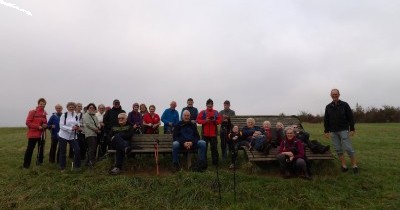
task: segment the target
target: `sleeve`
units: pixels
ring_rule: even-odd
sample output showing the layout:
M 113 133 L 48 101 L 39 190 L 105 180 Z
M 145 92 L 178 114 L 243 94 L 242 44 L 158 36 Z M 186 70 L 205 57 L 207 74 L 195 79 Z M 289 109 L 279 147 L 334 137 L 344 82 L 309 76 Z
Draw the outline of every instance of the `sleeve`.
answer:
M 178 111 L 175 110 L 175 118 L 173 124 L 174 125 L 176 125 L 179 121 L 179 115 Z
M 330 125 L 329 127 L 329 114 L 328 110 L 329 108 L 328 106 L 330 105 L 327 105 L 325 109 L 324 120 L 324 133 L 328 133 L 330 132 L 329 129 Z
M 28 128 L 35 129 L 39 129 L 39 126 L 41 126 L 35 123 L 34 122 L 34 116 L 36 112 L 35 110 L 31 110 L 31 112 L 30 110 L 26 119 L 26 124 Z
M 346 102 L 346 117 L 349 125 L 350 131 L 355 131 L 355 123 L 353 115 L 353 112 L 348 104 Z
M 175 126 L 173 130 L 173 135 L 172 133 L 173 137 L 173 141 L 177 141 L 181 144 L 182 143 L 181 134 L 180 136 L 181 132 L 180 133 L 181 126 L 179 124 Z
M 49 119 L 47 125 L 48 125 L 48 129 L 51 129 L 51 126 L 54 125 L 55 125 L 55 115 L 53 114 Z
M 196 120 L 198 124 L 203 124 L 201 125 L 206 124 L 206 120 L 204 119 L 203 119 L 202 115 L 203 117 L 203 112 L 206 112 L 204 111 L 205 110 L 201 111 L 198 115 Z
M 295 154 L 294 158 L 303 158 L 305 157 L 304 150 L 305 152 L 304 148 L 303 143 L 300 141 L 296 141 L 297 154 Z
M 220 114 L 216 111 L 218 114 L 217 115 L 216 124 L 218 125 L 222 123 L 222 115 Z
M 199 132 L 198 131 L 197 126 L 196 124 L 192 124 L 192 128 L 194 131 L 194 138 L 192 142 L 193 142 L 193 145 L 196 145 L 198 142 L 200 138 Z
M 166 118 L 167 118 L 167 110 L 165 110 L 162 115 L 161 117 L 161 121 L 165 124 L 164 125 L 169 123 Z

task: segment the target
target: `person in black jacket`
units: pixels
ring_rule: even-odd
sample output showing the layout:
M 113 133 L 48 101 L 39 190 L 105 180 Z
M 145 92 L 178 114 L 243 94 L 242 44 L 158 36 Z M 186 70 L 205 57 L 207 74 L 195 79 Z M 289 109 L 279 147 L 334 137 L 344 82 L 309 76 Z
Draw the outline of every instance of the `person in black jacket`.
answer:
M 297 139 L 301 140 L 311 151 L 312 153 L 319 154 L 323 154 L 329 150 L 330 148 L 330 146 L 329 145 L 325 146 L 316 140 L 310 140 L 310 134 L 302 129 L 301 129 L 300 125 L 293 124 L 292 127 L 294 130 L 295 135 Z
M 348 171 L 348 170 L 344 156 L 344 151 L 346 151 L 350 158 L 354 173 L 357 174 L 359 173 L 358 167 L 356 162 L 355 153 L 349 136 L 353 136 L 355 131 L 355 124 L 354 120 L 353 113 L 350 107 L 346 102 L 339 100 L 340 93 L 338 89 L 332 89 L 330 94 L 333 101 L 327 105 L 325 109 L 324 124 L 324 129 L 325 137 L 329 139 L 329 133 L 334 147 L 339 158 L 341 162 L 341 170 L 344 172 Z
M 133 125 L 127 122 L 127 117 L 126 113 L 120 113 L 118 116 L 119 125 L 117 126 L 112 127 L 111 134 L 111 142 L 112 146 L 116 149 L 116 156 L 115 167 L 109 172 L 114 175 L 119 174 L 122 168 L 124 157 L 130 153 L 131 149 L 131 139 L 134 133 Z
M 105 155 L 107 150 L 107 146 L 110 146 L 110 141 L 112 128 L 119 125 L 118 119 L 118 115 L 121 113 L 126 113 L 122 108 L 118 99 L 115 99 L 113 102 L 113 106 L 110 110 L 106 111 L 106 112 L 103 118 L 104 128 L 104 133 L 106 136 L 106 140 L 101 147 L 101 154 Z

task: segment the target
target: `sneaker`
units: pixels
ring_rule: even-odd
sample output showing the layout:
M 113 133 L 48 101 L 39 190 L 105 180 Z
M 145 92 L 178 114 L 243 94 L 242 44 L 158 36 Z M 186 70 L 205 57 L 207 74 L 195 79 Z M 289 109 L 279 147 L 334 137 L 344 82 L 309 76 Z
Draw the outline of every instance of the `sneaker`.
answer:
M 353 173 L 355 174 L 359 174 L 359 170 L 357 166 L 355 167 L 353 167 Z
M 347 172 L 348 170 L 348 168 L 346 167 L 341 166 L 341 171 L 343 172 Z
M 112 175 L 116 175 L 120 174 L 121 170 L 119 168 L 115 167 L 110 171 L 111 176 Z

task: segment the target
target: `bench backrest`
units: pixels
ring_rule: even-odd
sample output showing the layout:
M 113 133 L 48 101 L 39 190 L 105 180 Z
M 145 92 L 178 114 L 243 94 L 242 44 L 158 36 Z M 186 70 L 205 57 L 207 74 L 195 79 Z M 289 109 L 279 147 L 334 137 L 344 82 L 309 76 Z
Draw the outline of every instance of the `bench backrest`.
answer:
M 301 122 L 298 117 L 293 115 L 291 116 L 287 116 L 267 115 L 238 115 L 230 118 L 233 125 L 238 125 L 240 129 L 247 125 L 245 121 L 249 118 L 254 118 L 255 120 L 255 125 L 258 126 L 262 127 L 263 122 L 266 121 L 270 121 L 271 123 L 271 127 L 274 128 L 277 122 L 282 122 L 285 127 L 290 126 L 294 124 L 298 124 L 302 128 Z
M 158 145 L 160 149 L 171 149 L 172 147 L 172 135 L 170 134 L 137 134 L 139 135 L 134 135 L 131 140 L 132 146 L 139 146 L 143 148 L 144 149 L 149 149 L 154 148 L 155 142 L 157 139 L 158 141 Z

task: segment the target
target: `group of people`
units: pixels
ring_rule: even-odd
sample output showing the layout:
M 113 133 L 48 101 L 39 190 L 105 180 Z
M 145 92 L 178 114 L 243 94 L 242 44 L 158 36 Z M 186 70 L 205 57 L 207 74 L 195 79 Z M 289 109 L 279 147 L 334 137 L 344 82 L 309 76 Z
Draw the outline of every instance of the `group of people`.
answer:
M 154 105 L 150 105 L 148 111 L 145 104 L 133 103 L 132 111 L 127 114 L 121 107 L 119 99 L 114 100 L 112 107 L 107 108 L 102 104 L 97 107 L 92 103 L 88 104 L 82 112 L 82 103 L 69 102 L 66 106 L 68 112 L 62 113 L 63 107 L 59 104 L 55 106 L 55 111 L 47 122 L 47 114 L 45 110 L 46 102 L 45 98 L 39 98 L 37 107 L 29 112 L 26 121 L 28 128 L 28 145 L 25 153 L 23 167 L 29 168 L 36 143 L 39 145 L 37 164 L 43 164 L 43 152 L 46 129 L 51 129 L 51 146 L 49 156 L 49 161 L 60 165 L 61 171 L 66 170 L 67 144 L 70 144 L 69 157 L 73 159 L 73 170 L 79 170 L 81 166 L 81 161 L 86 159 L 86 166 L 91 167 L 106 154 L 107 149 L 112 148 L 116 150 L 116 163 L 110 174 L 119 174 L 122 168 L 124 157 L 131 151 L 130 140 L 136 134 L 158 134 L 160 124 L 164 122 L 164 134 L 172 134 L 173 138 L 172 147 L 172 162 L 175 170 L 180 170 L 179 155 L 180 150 L 198 150 L 198 162 L 192 166 L 194 171 L 204 171 L 207 167 L 207 151 L 210 144 L 212 164 L 218 166 L 219 160 L 217 135 L 220 134 L 221 158 L 226 160 L 228 149 L 231 153 L 231 163 L 229 168 L 235 168 L 238 149 L 242 146 L 268 153 L 271 148 L 279 146 L 279 153 L 277 158 L 281 166 L 283 177 L 289 177 L 294 168 L 301 169 L 304 176 L 308 179 L 311 175 L 307 167 L 307 160 L 304 153 L 304 144 L 320 153 L 328 151 L 330 147 L 309 140 L 309 135 L 303 131 L 299 130 L 297 124 L 286 128 L 279 121 L 276 125 L 276 133 L 271 132 L 271 123 L 266 120 L 261 128 L 255 125 L 255 121 L 251 118 L 247 119 L 247 126 L 241 128 L 231 123 L 230 118 L 236 114 L 230 107 L 230 103 L 227 99 L 224 103 L 224 109 L 219 112 L 213 108 L 214 103 L 210 98 L 206 102 L 206 108 L 200 112 L 193 106 L 194 102 L 192 98 L 187 99 L 187 106 L 182 109 L 180 116 L 176 109 L 177 103 L 173 100 L 160 118 Z M 348 170 L 343 154 L 345 150 L 350 157 L 354 173 L 358 173 L 354 152 L 349 136 L 354 134 L 354 121 L 350 107 L 346 102 L 339 100 L 339 92 L 336 88 L 331 91 L 332 102 L 326 106 L 325 117 L 325 133 L 327 138 L 331 134 L 333 144 L 341 162 L 341 168 L 344 173 Z M 200 135 L 197 129 L 198 124 L 202 126 Z M 220 131 L 218 134 L 218 125 L 220 125 Z

